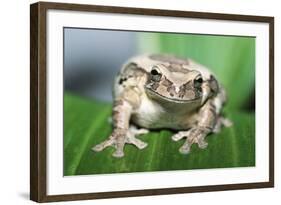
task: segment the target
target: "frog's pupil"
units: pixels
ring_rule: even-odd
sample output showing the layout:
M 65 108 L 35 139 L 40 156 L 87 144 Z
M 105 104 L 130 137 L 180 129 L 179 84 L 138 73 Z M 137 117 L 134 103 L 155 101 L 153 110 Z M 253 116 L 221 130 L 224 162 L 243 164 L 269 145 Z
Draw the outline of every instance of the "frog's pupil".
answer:
M 204 79 L 200 78 L 196 80 L 198 83 L 202 83 L 204 81 L 202 80 Z
M 200 87 L 203 82 L 203 79 L 201 78 L 197 78 L 199 79 L 195 79 L 194 82 L 194 86 L 196 87 Z
M 153 75 L 158 75 L 159 74 L 157 70 L 153 69 L 151 71 L 152 76 Z

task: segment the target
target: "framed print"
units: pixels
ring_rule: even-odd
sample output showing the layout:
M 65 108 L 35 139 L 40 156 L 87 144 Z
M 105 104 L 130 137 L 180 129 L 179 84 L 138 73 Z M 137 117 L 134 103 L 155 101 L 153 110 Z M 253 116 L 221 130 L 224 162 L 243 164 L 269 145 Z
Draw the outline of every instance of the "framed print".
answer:
M 274 183 L 274 17 L 272 17 L 133 8 L 40 2 L 31 5 L 30 20 L 31 103 L 30 170 L 30 199 L 39 202 L 43 202 L 184 193 L 272 187 Z

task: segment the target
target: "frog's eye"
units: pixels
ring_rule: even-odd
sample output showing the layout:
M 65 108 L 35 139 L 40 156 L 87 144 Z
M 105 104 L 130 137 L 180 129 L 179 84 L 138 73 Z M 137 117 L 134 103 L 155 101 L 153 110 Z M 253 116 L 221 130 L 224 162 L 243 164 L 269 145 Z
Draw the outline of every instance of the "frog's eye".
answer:
M 199 76 L 195 79 L 194 80 L 194 87 L 198 88 L 201 87 L 201 86 L 203 82 L 203 80 L 201 76 Z
M 151 79 L 154 81 L 160 81 L 162 76 L 162 75 L 157 69 L 157 67 L 153 67 L 150 73 L 151 73 Z
M 151 73 L 153 75 L 159 75 L 160 73 L 157 69 L 157 67 L 155 65 L 153 68 L 152 66 Z

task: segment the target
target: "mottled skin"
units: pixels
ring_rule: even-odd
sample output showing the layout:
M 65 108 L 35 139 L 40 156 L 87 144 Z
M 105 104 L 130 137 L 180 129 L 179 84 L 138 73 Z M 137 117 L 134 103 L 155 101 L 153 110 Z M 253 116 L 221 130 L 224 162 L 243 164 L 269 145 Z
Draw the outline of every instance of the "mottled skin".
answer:
M 137 135 L 147 133 L 149 129 L 167 128 L 179 131 L 171 137 L 175 142 L 185 137 L 185 142 L 179 150 L 181 153 L 186 154 L 190 152 L 190 148 L 193 143 L 197 143 L 200 148 L 208 147 L 205 138 L 209 133 L 215 132 L 219 132 L 222 125 L 228 126 L 232 123 L 220 115 L 222 107 L 226 99 L 224 90 L 207 68 L 189 59 L 182 59 L 167 55 L 160 55 L 155 54 L 149 55 L 138 56 L 129 60 L 122 68 L 120 73 L 116 78 L 114 88 L 113 127 L 113 131 L 110 137 L 103 142 L 93 147 L 94 151 L 98 152 L 109 146 L 114 146 L 116 149 L 112 156 L 119 157 L 125 156 L 123 150 L 126 143 L 134 144 L 137 148 L 142 149 L 146 147 L 146 143 L 135 137 Z M 142 128 L 139 129 L 129 124 L 134 124 Z

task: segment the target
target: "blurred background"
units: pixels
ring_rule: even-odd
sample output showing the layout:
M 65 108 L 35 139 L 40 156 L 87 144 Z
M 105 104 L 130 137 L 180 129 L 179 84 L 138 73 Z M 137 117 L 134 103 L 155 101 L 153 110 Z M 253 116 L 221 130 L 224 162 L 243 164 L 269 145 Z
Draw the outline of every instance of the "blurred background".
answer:
M 226 89 L 228 96 L 228 103 L 226 109 L 240 109 L 253 112 L 255 108 L 255 37 L 225 36 L 209 35 L 139 32 L 88 29 L 68 28 L 64 28 L 64 84 L 65 92 L 95 99 L 96 100 L 110 102 L 112 101 L 112 86 L 113 80 L 123 63 L 129 58 L 135 55 L 145 53 L 169 53 L 181 57 L 189 57 L 211 69 Z

